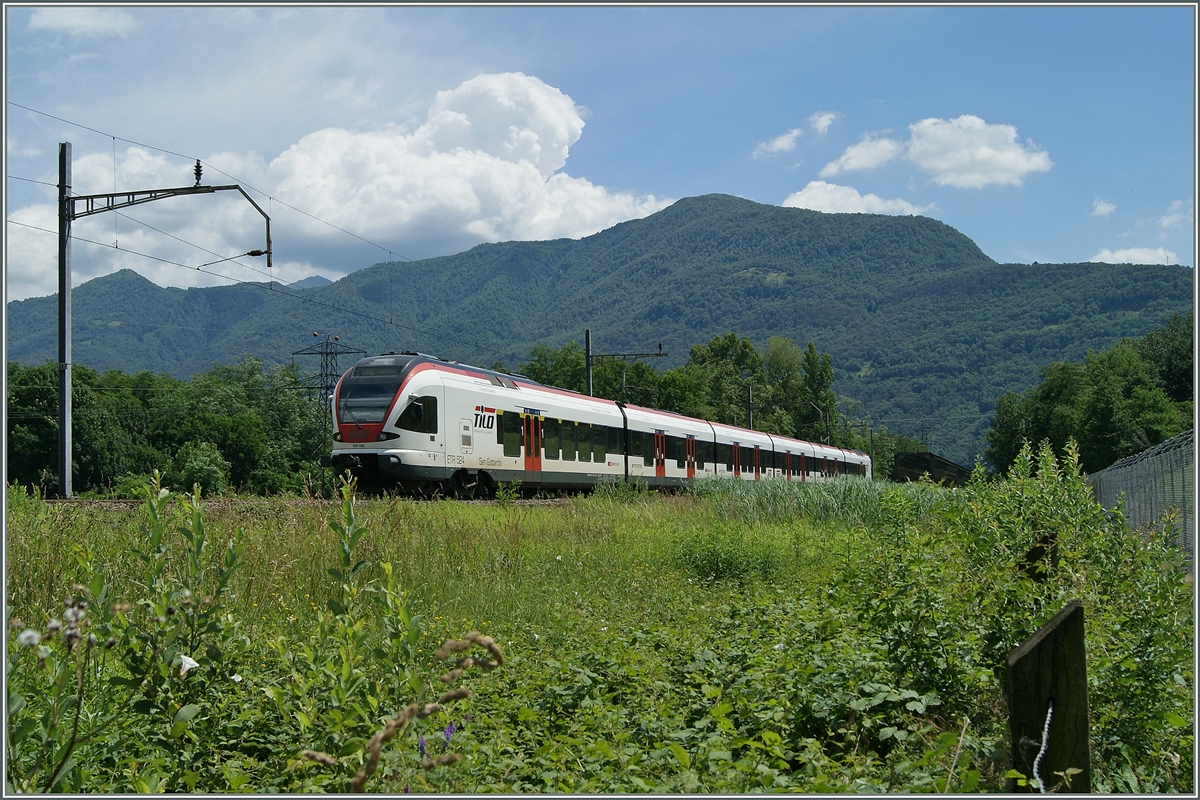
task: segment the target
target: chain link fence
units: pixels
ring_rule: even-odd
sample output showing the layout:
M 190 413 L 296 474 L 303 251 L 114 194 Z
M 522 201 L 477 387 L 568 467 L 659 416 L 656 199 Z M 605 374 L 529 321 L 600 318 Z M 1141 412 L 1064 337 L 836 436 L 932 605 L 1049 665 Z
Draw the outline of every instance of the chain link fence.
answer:
M 1170 509 L 1177 510 L 1174 534 L 1187 554 L 1190 572 L 1194 573 L 1195 547 L 1195 511 L 1194 470 L 1195 462 L 1194 429 L 1139 453 L 1117 461 L 1104 470 L 1089 476 L 1088 480 L 1099 502 L 1106 508 L 1115 507 L 1121 494 L 1125 494 L 1125 513 L 1131 528 L 1144 528 L 1156 524 L 1162 514 Z

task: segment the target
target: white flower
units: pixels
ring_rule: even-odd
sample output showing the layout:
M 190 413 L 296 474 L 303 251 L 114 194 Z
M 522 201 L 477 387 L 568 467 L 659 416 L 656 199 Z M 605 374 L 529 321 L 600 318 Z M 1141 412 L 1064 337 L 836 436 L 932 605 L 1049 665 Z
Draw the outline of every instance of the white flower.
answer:
M 781 643 L 774 646 L 773 649 L 777 651 L 782 651 L 785 649 L 785 645 Z
M 27 629 L 18 634 L 18 643 L 23 646 L 27 646 L 31 647 L 40 643 L 41 639 L 41 635 L 38 631 L 31 629 Z
M 558 556 L 556 556 L 556 561 L 561 562 L 562 560 L 562 556 L 560 555 Z
M 237 674 L 232 674 L 231 678 L 235 683 L 239 683 L 243 681 L 243 677 Z
M 188 671 L 199 666 L 199 663 L 190 657 L 185 655 L 180 655 L 180 677 L 185 676 Z
M 79 622 L 83 616 L 83 612 L 75 607 L 69 607 L 64 610 L 64 618 L 68 624 L 74 624 Z
M 55 619 L 50 619 L 47 625 L 47 632 L 52 633 L 58 632 L 62 628 L 62 624 L 59 620 Z

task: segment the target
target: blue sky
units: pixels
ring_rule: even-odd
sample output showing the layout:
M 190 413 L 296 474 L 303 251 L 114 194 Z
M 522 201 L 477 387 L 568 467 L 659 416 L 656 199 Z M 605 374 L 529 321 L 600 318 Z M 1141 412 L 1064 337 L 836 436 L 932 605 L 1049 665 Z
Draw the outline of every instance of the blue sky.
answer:
M 333 278 L 380 261 L 457 253 L 481 242 L 585 236 L 689 196 L 716 193 L 834 212 L 919 213 L 944 221 L 968 236 L 996 261 L 1058 263 L 1088 261 L 1194 264 L 1196 18 L 1192 6 L 1128 7 L 405 8 L 41 7 L 6 6 L 6 287 L 9 300 L 55 292 L 54 230 L 54 189 L 31 181 L 56 182 L 57 142 L 72 141 L 76 194 L 190 185 L 193 159 L 206 162 L 205 183 L 241 182 L 272 216 L 275 274 L 284 282 L 318 274 Z M 213 285 L 223 279 L 189 268 L 262 246 L 262 220 L 235 192 L 222 196 L 176 198 L 76 222 L 72 261 L 75 284 L 125 267 L 164 286 Z M 262 260 L 242 259 L 202 268 L 238 280 L 262 280 Z

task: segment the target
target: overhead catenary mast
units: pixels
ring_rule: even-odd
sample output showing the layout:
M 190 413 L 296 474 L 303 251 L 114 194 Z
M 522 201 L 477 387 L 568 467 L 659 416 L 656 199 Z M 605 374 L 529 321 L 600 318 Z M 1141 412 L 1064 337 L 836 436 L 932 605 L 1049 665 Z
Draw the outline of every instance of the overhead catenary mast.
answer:
M 255 257 L 266 255 L 268 269 L 271 265 L 270 218 L 239 185 L 201 186 L 202 167 L 198 158 L 194 166 L 195 185 L 187 187 L 107 193 L 79 196 L 71 195 L 72 174 L 71 143 L 62 142 L 59 149 L 58 219 L 58 257 L 59 411 L 58 496 L 65 498 L 72 497 L 72 413 L 71 394 L 72 390 L 70 238 L 71 222 L 79 218 L 176 196 L 195 194 L 209 194 L 225 190 L 238 190 L 266 220 L 266 250 L 250 250 L 243 255 Z

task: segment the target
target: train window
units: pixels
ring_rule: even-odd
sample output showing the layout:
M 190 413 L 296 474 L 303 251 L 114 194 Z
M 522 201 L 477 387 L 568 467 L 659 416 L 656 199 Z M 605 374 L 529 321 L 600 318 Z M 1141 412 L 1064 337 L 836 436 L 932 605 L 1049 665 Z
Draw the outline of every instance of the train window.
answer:
M 666 460 L 675 460 L 677 468 L 683 468 L 686 463 L 684 440 L 679 437 L 673 436 L 666 436 Z
M 543 421 L 543 435 L 544 457 L 551 460 L 558 460 L 560 451 L 560 437 L 561 425 L 558 419 L 548 418 Z
M 624 432 L 622 428 L 612 427 L 607 427 L 607 451 L 615 455 L 624 455 Z
M 399 387 L 398 381 L 394 382 L 366 383 L 344 382 L 338 394 L 338 417 L 340 423 L 379 423 L 384 421 L 386 414 Z
M 629 430 L 629 455 L 632 457 L 640 457 L 643 455 L 641 431 Z
M 732 445 L 721 443 L 716 445 L 717 449 L 717 456 L 716 461 L 724 464 L 727 471 L 732 471 L 733 460 L 732 449 Z
M 642 441 L 644 466 L 655 466 L 655 455 L 654 434 L 651 432 L 641 432 Z
M 696 440 L 695 451 L 696 469 L 703 470 L 707 462 L 712 461 L 707 452 L 712 443 L 702 440 Z
M 397 420 L 396 426 L 404 430 L 436 434 L 438 429 L 437 424 L 437 398 L 432 396 L 423 396 L 413 400 L 405 409 Z
M 606 439 L 607 435 L 606 426 L 598 425 L 593 425 L 593 460 L 597 463 L 605 463 L 607 459 L 606 444 Z
M 523 445 L 523 428 L 521 415 L 516 412 L 510 411 L 502 414 L 501 421 L 503 429 L 503 439 L 504 455 L 508 457 L 520 457 Z
M 576 426 L 573 421 L 565 420 L 560 421 L 560 434 L 561 456 L 562 460 L 567 461 L 574 461 L 576 457 L 576 443 L 575 439 L 576 435 Z
M 577 432 L 578 460 L 581 462 L 586 462 L 591 460 L 592 448 L 592 425 L 588 423 L 577 423 Z
M 754 471 L 754 459 L 753 450 L 751 447 L 743 446 L 740 449 L 740 471 L 745 473 Z

